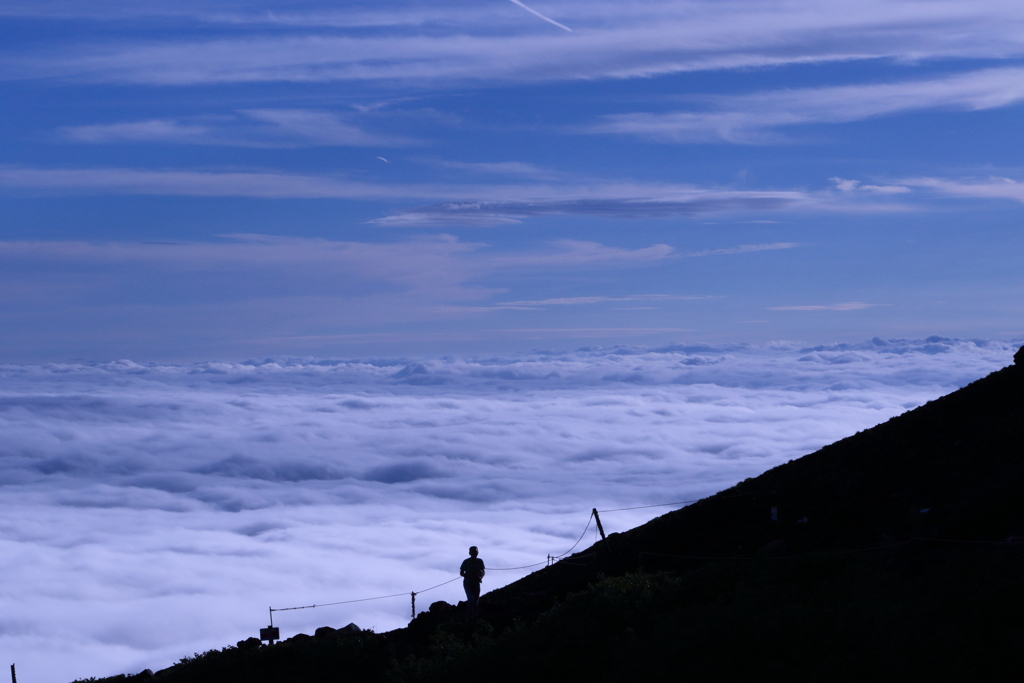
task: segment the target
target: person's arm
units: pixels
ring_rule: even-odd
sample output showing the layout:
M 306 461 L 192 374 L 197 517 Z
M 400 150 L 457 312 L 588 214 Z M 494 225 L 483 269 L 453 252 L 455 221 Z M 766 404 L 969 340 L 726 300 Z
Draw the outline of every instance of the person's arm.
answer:
M 460 576 L 464 578 L 467 576 L 466 562 L 464 561 L 460 567 Z

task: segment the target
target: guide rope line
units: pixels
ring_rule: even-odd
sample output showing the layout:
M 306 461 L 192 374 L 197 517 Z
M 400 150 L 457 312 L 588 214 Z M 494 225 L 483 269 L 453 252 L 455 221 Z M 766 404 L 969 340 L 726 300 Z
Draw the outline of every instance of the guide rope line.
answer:
M 408 595 L 406 593 L 402 593 L 396 594 L 367 598 L 329 603 L 323 603 L 304 606 L 300 606 L 284 608 L 271 608 L 271 612 L 289 611 L 296 610 L 309 609 L 313 608 L 353 603 L 383 599 Z
M 593 519 L 593 512 L 591 512 L 586 526 L 578 540 L 573 545 L 570 549 L 563 553 L 559 555 L 553 555 L 551 559 L 559 559 L 571 553 L 578 545 L 582 541 L 588 530 Z
M 532 564 L 518 567 L 505 568 L 501 568 L 491 567 L 486 568 L 487 571 L 507 571 L 518 570 L 535 567 L 546 564 L 546 561 L 536 563 Z
M 284 608 L 271 608 L 271 612 L 289 611 L 347 604 L 406 596 L 408 593 L 393 594 L 359 599 Z M 550 556 L 553 561 L 564 557 L 572 552 L 584 538 L 593 520 L 593 512 L 591 512 L 586 525 L 578 540 L 564 553 Z M 697 500 L 657 504 L 652 505 L 605 510 L 600 512 L 611 512 L 667 506 L 688 504 L 698 502 Z M 517 567 L 504 568 L 490 567 L 489 571 L 511 571 L 531 568 L 547 564 L 548 560 L 536 563 Z M 422 591 L 413 591 L 417 594 L 431 590 L 456 581 L 457 577 Z
M 422 591 L 415 592 L 418 594 L 423 592 L 427 592 L 436 588 L 438 588 L 453 582 L 457 580 L 462 577 L 458 577 L 451 579 L 440 584 L 438 584 Z
M 355 603 L 408 596 L 412 594 L 418 595 L 457 581 L 460 577 L 456 577 L 426 589 L 409 593 L 401 593 L 358 599 L 284 608 L 270 608 L 271 613 L 275 612 L 299 610 Z M 560 558 L 569 554 L 582 540 L 590 526 L 593 516 L 592 512 L 586 526 L 578 541 L 566 552 L 552 558 Z M 533 564 L 519 567 L 503 568 L 488 568 L 492 571 L 510 571 L 530 568 L 546 564 L 546 560 Z
M 604 510 L 599 510 L 598 513 L 603 513 L 651 508 L 656 507 L 679 505 L 687 505 L 699 502 L 706 499 L 691 500 L 675 502 L 623 508 Z M 725 499 L 758 495 L 774 494 L 776 491 L 760 491 L 754 492 L 724 496 L 720 496 L 708 499 Z
M 347 604 L 384 599 L 398 597 L 406 597 L 411 593 L 402 593 L 359 599 L 309 605 L 285 608 L 271 608 L 271 612 L 289 611 Z M 414 591 L 417 595 L 435 589 L 453 582 L 462 577 L 457 577 L 420 591 Z
M 310 609 L 318 607 L 324 607 L 402 597 L 412 594 L 416 595 L 436 589 L 456 581 L 461 577 L 454 578 L 421 591 L 413 591 L 409 593 L 400 593 L 357 599 L 283 608 L 270 608 L 270 613 L 277 612 Z M 570 554 L 576 548 L 586 535 L 594 518 L 593 511 L 591 511 L 586 526 L 577 541 L 566 551 L 558 555 L 551 555 L 550 560 L 517 567 L 490 567 L 489 571 L 512 571 L 532 568 L 547 564 L 551 560 L 559 560 Z M 694 500 L 615 509 L 603 510 L 597 512 L 612 512 L 668 506 L 693 504 L 700 501 Z M 742 495 L 756 495 L 754 494 L 739 494 Z
M 357 599 L 283 608 L 270 608 L 271 613 L 276 612 L 300 610 L 402 597 L 413 596 L 439 588 L 456 581 L 462 577 L 457 577 L 423 590 Z M 959 540 L 917 537 L 912 537 L 908 540 L 879 546 L 846 551 L 834 551 L 823 553 L 827 555 L 836 555 L 866 552 L 909 544 L 915 541 L 928 541 L 944 543 L 996 545 L 1024 545 L 1019 541 L 1010 540 L 1003 542 Z M 577 541 L 564 553 L 557 555 L 550 555 L 547 561 L 516 567 L 490 567 L 489 571 L 512 571 L 532 568 L 551 563 L 568 555 L 576 548 L 586 535 L 594 518 L 594 514 L 591 510 L 586 526 Z M 640 552 L 639 557 L 647 556 L 711 561 L 748 561 L 763 558 L 749 557 L 717 557 L 677 555 L 648 552 Z M 699 502 L 703 499 L 603 510 L 597 512 L 604 513 L 680 505 L 687 505 Z M 721 498 L 732 498 L 775 493 L 774 491 L 767 491 L 726 496 Z M 765 559 L 789 559 L 795 556 L 774 556 Z M 562 562 L 574 566 L 585 566 L 570 562 Z M 586 555 L 577 559 L 586 559 Z
M 599 510 L 600 513 L 607 513 L 612 512 L 633 510 L 657 507 L 679 505 L 684 505 L 699 502 L 698 500 L 689 500 L 687 501 L 683 501 L 671 503 L 656 504 L 650 505 L 622 508 L 605 510 Z

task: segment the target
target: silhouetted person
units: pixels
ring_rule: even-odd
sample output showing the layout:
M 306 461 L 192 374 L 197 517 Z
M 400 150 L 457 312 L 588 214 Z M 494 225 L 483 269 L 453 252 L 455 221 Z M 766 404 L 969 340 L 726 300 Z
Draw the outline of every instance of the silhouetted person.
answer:
M 473 619 L 477 614 L 481 583 L 485 573 L 485 566 L 483 560 L 478 557 L 478 548 L 474 546 L 469 548 L 470 557 L 464 560 L 460 568 L 460 574 L 464 579 L 463 583 L 467 598 L 467 616 Z

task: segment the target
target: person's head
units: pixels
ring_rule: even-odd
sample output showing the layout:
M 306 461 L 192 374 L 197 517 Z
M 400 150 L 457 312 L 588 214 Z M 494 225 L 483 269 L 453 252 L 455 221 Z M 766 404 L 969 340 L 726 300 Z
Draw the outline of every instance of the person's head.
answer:
M 472 545 L 469 549 L 469 553 L 471 557 L 477 557 L 478 553 L 479 552 L 477 547 Z

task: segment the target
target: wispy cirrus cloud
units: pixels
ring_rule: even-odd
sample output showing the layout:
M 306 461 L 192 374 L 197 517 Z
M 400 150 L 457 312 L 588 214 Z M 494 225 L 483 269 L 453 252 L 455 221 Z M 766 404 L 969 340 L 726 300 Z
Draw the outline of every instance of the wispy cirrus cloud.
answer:
M 991 177 L 983 180 L 956 180 L 940 178 L 906 178 L 898 181 L 901 185 L 932 190 L 942 194 L 956 197 L 990 199 L 1008 199 L 1024 203 L 1024 182 L 1002 177 Z
M 765 310 L 782 311 L 845 311 L 862 310 L 879 306 L 887 306 L 891 304 L 879 304 L 860 302 L 847 302 L 843 303 L 824 305 L 807 305 L 785 306 L 769 307 Z
M 887 186 L 840 178 L 831 179 L 840 194 L 802 190 L 736 190 L 692 185 L 605 180 L 581 181 L 544 175 L 522 183 L 377 183 L 332 176 L 255 170 L 241 171 L 154 170 L 130 168 L 35 168 L 0 166 L 0 188 L 37 194 L 111 194 L 176 196 L 372 200 L 442 200 L 438 203 L 411 207 L 368 221 L 375 225 L 397 227 L 484 227 L 515 224 L 531 218 L 560 215 L 582 215 L 627 219 L 682 217 L 731 212 L 773 212 L 795 210 L 850 211 L 890 211 L 909 207 L 879 200 L 898 195 L 912 198 L 912 190 L 931 190 L 951 196 L 1022 200 L 1022 184 L 1006 177 L 975 181 L 937 178 L 905 178 Z M 442 162 L 463 171 L 526 176 L 546 170 L 517 162 L 474 163 Z M 796 247 L 794 242 L 734 246 L 725 251 L 700 251 L 690 255 L 699 256 Z M 154 135 L 177 134 L 183 137 L 204 134 L 185 129 L 159 127 Z M 148 135 L 148 128 L 142 127 L 122 134 Z M 480 198 L 470 201 L 449 201 L 458 196 Z
M 335 177 L 258 171 L 216 172 L 185 170 L 154 170 L 123 168 L 49 169 L 8 167 L 0 167 L 0 187 L 47 192 L 69 192 L 111 194 L 143 194 L 181 196 L 228 196 L 278 198 L 372 198 L 406 196 L 436 196 L 440 194 L 437 187 L 407 185 L 401 189 L 370 183 L 340 179 Z
M 339 342 L 391 330 L 388 334 L 410 335 L 415 328 L 470 318 L 495 310 L 491 302 L 520 286 L 523 277 L 556 272 L 562 277 L 600 271 L 652 268 L 672 257 L 675 249 L 662 243 L 634 249 L 589 242 L 563 240 L 530 249 L 499 249 L 443 235 L 385 243 L 286 238 L 261 235 L 229 235 L 225 241 L 161 243 L 50 241 L 0 242 L 0 325 L 9 331 L 0 341 L 0 352 L 9 357 L 51 353 L 72 357 L 106 347 L 109 334 L 119 337 L 118 348 L 126 346 L 148 356 L 189 356 L 198 348 L 264 353 L 266 349 L 304 347 L 311 338 Z M 591 336 L 616 336 L 606 319 L 603 332 L 591 326 Z M 496 336 L 487 330 L 454 331 L 467 337 Z M 644 326 L 645 332 L 630 331 L 623 325 L 621 335 L 654 334 L 655 326 Z M 527 338 L 552 338 L 563 333 L 532 331 Z M 49 340 L 40 345 L 36 334 Z
M 407 332 L 386 332 L 321 335 L 292 335 L 285 337 L 266 337 L 258 340 L 268 346 L 288 345 L 292 348 L 321 348 L 332 345 L 336 346 L 376 344 L 404 344 L 419 342 L 451 343 L 456 342 L 481 342 L 500 340 L 521 340 L 563 343 L 567 340 L 617 340 L 642 337 L 661 337 L 695 332 L 692 328 L 674 327 L 547 327 L 537 328 L 525 327 L 432 331 L 411 333 Z M 501 310 L 539 310 L 535 308 L 510 308 L 461 306 L 450 308 L 446 312 L 462 315 L 466 313 L 483 313 Z
M 395 147 L 417 144 L 413 139 L 370 133 L 332 112 L 298 109 L 252 109 L 244 113 L 251 118 L 273 126 L 281 137 L 291 137 L 317 145 L 382 146 Z
M 92 143 L 145 142 L 165 142 L 199 144 L 208 144 L 212 137 L 212 126 L 192 123 L 185 123 L 174 120 L 155 119 L 143 121 L 69 126 L 58 129 L 58 134 L 63 138 L 77 142 Z
M 573 196 L 573 189 L 565 188 L 561 198 L 536 200 L 453 202 L 413 208 L 370 221 L 378 225 L 397 226 L 432 226 L 437 225 L 486 226 L 517 223 L 527 218 L 556 215 L 586 215 L 613 218 L 665 218 L 675 216 L 692 216 L 709 213 L 737 211 L 767 211 L 788 209 L 812 203 L 811 195 L 793 191 L 766 192 L 684 188 L 666 192 L 651 192 L 647 195 L 627 194 L 624 188 L 609 187 L 607 192 L 597 193 L 588 190 L 585 197 Z
M 405 198 L 447 199 L 460 196 L 480 197 L 473 201 L 449 201 L 407 209 L 370 221 L 376 225 L 402 227 L 488 226 L 518 223 L 527 218 L 554 215 L 591 215 L 612 218 L 659 218 L 736 211 L 778 211 L 827 203 L 829 198 L 802 191 L 773 191 L 733 190 L 696 186 L 622 181 L 558 182 L 511 184 L 464 184 L 424 183 L 382 184 L 333 177 L 257 171 L 246 172 L 158 171 L 119 168 L 51 169 L 0 167 L 0 187 L 25 191 L 188 196 L 228 196 L 274 198 L 325 198 L 371 200 Z
M 864 184 L 858 180 L 846 179 L 834 177 L 830 179 L 835 185 L 837 190 L 847 193 L 860 192 L 864 192 L 882 194 L 905 194 L 912 190 L 905 185 L 895 184 L 878 185 L 876 184 Z
M 418 144 L 415 140 L 402 136 L 371 133 L 339 114 L 326 111 L 302 109 L 251 109 L 228 115 L 193 117 L 189 120 L 159 119 L 131 122 L 66 126 L 59 129 L 58 134 L 65 139 L 78 142 L 99 144 L 151 142 L 156 143 L 261 147 L 351 146 L 400 147 Z
M 764 251 L 793 249 L 801 246 L 801 243 L 791 242 L 779 242 L 775 243 L 744 245 L 740 245 L 736 247 L 732 247 L 684 253 L 682 256 L 695 257 L 742 254 Z
M 882 116 L 929 109 L 976 111 L 1007 106 L 1024 101 L 1024 68 L 1005 67 L 956 74 L 940 78 L 876 84 L 861 84 L 832 87 L 779 90 L 738 96 L 706 98 L 708 109 L 701 111 L 679 111 L 664 113 L 633 113 L 609 115 L 600 123 L 584 128 L 589 133 L 629 134 L 669 142 L 703 142 L 722 141 L 734 143 L 757 144 L 784 142 L 788 139 L 779 130 L 788 126 L 844 123 Z
M 517 301 L 503 302 L 495 304 L 494 308 L 532 308 L 552 306 L 569 306 L 624 302 L 649 302 L 670 301 L 703 299 L 709 297 L 703 296 L 659 294 L 639 294 L 635 295 L 613 296 L 569 297 L 527 301 Z
M 553 241 L 548 251 L 541 252 L 519 253 L 496 255 L 488 260 L 492 266 L 501 268 L 568 266 L 583 266 L 598 263 L 610 266 L 617 264 L 637 264 L 655 262 L 672 257 L 675 253 L 675 248 L 665 244 L 660 244 L 634 249 L 608 246 L 597 242 L 564 239 Z
M 495 17 L 494 8 L 481 9 L 476 5 L 450 0 L 427 5 L 395 3 L 368 9 L 358 6 L 341 10 L 329 5 L 325 6 L 315 0 L 288 3 L 287 9 L 277 0 L 220 0 L 211 3 L 194 0 L 156 0 L 142 4 L 124 0 L 98 0 L 86 5 L 74 0 L 9 0 L 0 7 L 0 16 L 60 19 L 82 19 L 102 21 L 165 18 L 190 20 L 208 27 L 212 25 L 263 27 L 267 26 L 352 28 L 367 27 L 389 27 L 462 26 Z
M 554 178 L 558 175 L 553 171 L 531 163 L 517 161 L 495 162 L 467 162 L 447 160 L 423 159 L 418 161 L 428 165 L 476 174 L 488 174 L 502 176 L 516 176 L 534 178 Z
M 127 168 L 33 168 L 0 166 L 0 188 L 36 194 L 107 194 L 284 199 L 401 200 L 429 199 L 440 203 L 414 206 L 368 221 L 374 225 L 394 227 L 485 227 L 516 224 L 531 218 L 562 215 L 583 215 L 625 219 L 652 219 L 735 212 L 828 211 L 855 212 L 905 210 L 912 204 L 894 204 L 886 197 L 901 196 L 912 199 L 912 190 L 931 190 L 951 196 L 1022 200 L 1021 182 L 1005 178 L 971 181 L 936 178 L 905 178 L 887 186 L 835 177 L 831 179 L 839 193 L 801 190 L 736 190 L 692 185 L 604 180 L 582 181 L 566 178 L 533 178 L 531 183 L 377 183 L 332 176 L 254 170 L 244 171 L 151 170 Z M 510 161 L 484 164 L 445 162 L 461 170 L 528 176 L 543 169 Z M 694 252 L 691 257 L 796 247 L 796 243 L 782 242 Z M 449 201 L 458 196 L 480 198 L 469 201 Z
M 422 285 L 432 290 L 446 282 L 464 281 L 482 273 L 497 270 L 514 271 L 521 268 L 585 266 L 595 264 L 641 264 L 671 257 L 676 251 L 664 243 L 632 249 L 610 246 L 594 241 L 557 240 L 534 250 L 496 250 L 483 243 L 462 241 L 448 234 L 383 243 L 328 240 L 319 238 L 296 238 L 254 234 L 226 234 L 220 242 L 119 242 L 93 243 L 78 241 L 0 241 L 0 259 L 12 262 L 48 263 L 56 269 L 91 268 L 95 266 L 161 268 L 217 274 L 241 270 L 268 273 L 281 269 L 299 269 L 295 274 L 305 274 L 316 280 L 333 273 L 337 274 L 332 282 L 343 287 L 346 279 L 373 280 Z M 249 282 L 242 289 L 253 291 L 258 290 Z
M 181 84 L 275 81 L 310 82 L 378 80 L 427 83 L 503 79 L 521 81 L 639 77 L 677 72 L 865 59 L 1006 58 L 1022 55 L 1021 29 L 1024 13 L 1016 4 L 987 0 L 969 3 L 904 0 L 825 5 L 811 0 L 769 5 L 749 0 L 730 3 L 660 1 L 636 4 L 596 4 L 574 1 L 547 3 L 545 11 L 572 18 L 574 33 L 553 32 L 509 3 L 497 3 L 482 12 L 478 3 L 449 3 L 427 8 L 415 5 L 361 13 L 329 23 L 321 7 L 281 14 L 252 11 L 237 4 L 238 11 L 190 10 L 209 30 L 223 22 L 224 34 L 199 39 L 187 31 L 148 40 L 132 33 L 97 44 L 66 45 L 57 51 L 8 55 L 0 72 L 0 78 L 57 78 L 98 82 Z M 136 16 L 130 8 L 113 7 L 109 16 Z M 265 35 L 260 29 L 272 22 L 283 29 L 275 35 Z M 253 33 L 239 35 L 248 26 Z
M 983 199 L 1007 199 L 1024 203 L 1024 183 L 1007 177 L 991 176 L 983 179 L 972 178 L 962 179 L 931 177 L 920 177 L 902 178 L 886 184 L 865 184 L 858 180 L 835 177 L 831 179 L 837 190 L 846 194 L 904 195 L 915 190 L 931 191 L 937 194 L 951 197 Z

